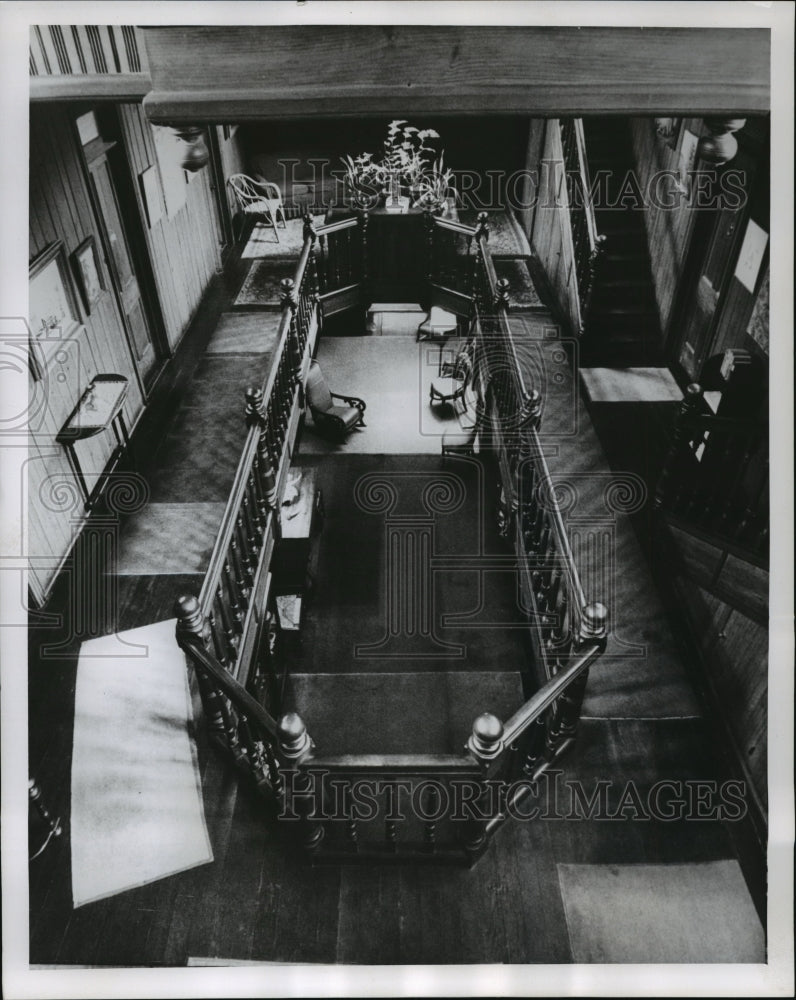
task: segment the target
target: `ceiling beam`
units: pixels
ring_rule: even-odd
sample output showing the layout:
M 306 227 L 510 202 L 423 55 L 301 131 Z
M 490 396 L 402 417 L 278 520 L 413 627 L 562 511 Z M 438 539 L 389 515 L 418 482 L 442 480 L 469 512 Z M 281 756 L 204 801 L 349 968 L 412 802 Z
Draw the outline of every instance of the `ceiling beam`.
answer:
M 438 114 L 521 114 L 541 117 L 615 113 L 654 115 L 766 114 L 770 103 L 770 33 L 768 29 L 409 26 L 330 26 L 143 27 L 153 87 L 143 103 L 152 122 L 211 122 L 318 116 Z

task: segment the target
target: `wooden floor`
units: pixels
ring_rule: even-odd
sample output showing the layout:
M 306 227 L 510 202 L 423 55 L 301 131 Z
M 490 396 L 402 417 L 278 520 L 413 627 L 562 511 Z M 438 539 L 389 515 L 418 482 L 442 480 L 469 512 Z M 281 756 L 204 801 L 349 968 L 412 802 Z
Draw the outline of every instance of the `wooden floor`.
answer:
M 545 800 L 548 818 L 506 824 L 474 870 L 395 867 L 311 867 L 269 822 L 268 808 L 198 737 L 205 806 L 216 862 L 75 910 L 71 906 L 68 823 L 72 722 L 77 654 L 81 640 L 64 629 L 30 631 L 30 763 L 53 810 L 65 818 L 65 832 L 30 867 L 30 960 L 32 964 L 182 966 L 191 956 L 293 962 L 386 963 L 566 963 L 572 960 L 556 865 L 579 863 L 692 862 L 735 857 L 735 846 L 726 826 L 714 820 L 638 821 L 628 809 L 611 820 L 569 818 L 569 785 L 554 786 L 558 798 Z M 581 781 L 588 796 L 600 780 L 610 779 L 609 800 L 615 808 L 630 782 L 643 798 L 654 782 L 710 780 L 721 775 L 721 760 L 713 753 L 711 723 L 700 718 L 613 718 L 607 715 L 583 721 L 578 745 L 566 761 L 564 779 Z M 237 291 L 243 272 L 234 270 L 210 292 L 171 372 L 168 388 L 135 441 L 138 455 L 148 455 L 177 410 L 220 314 Z M 175 596 L 184 590 L 197 591 L 201 576 L 130 576 L 119 578 L 117 630 L 169 617 Z M 66 609 L 70 591 L 68 579 L 60 579 L 47 610 Z M 594 463 L 606 461 L 596 436 L 588 437 Z M 762 880 L 749 886 L 759 910 L 764 903 Z M 56 656 L 42 657 L 42 646 L 64 644 Z M 642 562 L 632 572 L 648 573 Z

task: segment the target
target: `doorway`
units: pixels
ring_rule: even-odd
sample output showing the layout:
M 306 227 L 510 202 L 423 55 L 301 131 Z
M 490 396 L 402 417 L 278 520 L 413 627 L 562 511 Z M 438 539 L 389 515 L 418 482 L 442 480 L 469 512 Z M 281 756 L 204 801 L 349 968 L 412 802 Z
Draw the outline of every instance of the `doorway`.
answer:
M 95 215 L 101 238 L 103 253 L 139 384 L 144 397 L 148 396 L 169 355 L 144 236 L 132 191 L 123 148 L 115 133 L 113 119 L 92 111 L 78 117 L 77 122 Z

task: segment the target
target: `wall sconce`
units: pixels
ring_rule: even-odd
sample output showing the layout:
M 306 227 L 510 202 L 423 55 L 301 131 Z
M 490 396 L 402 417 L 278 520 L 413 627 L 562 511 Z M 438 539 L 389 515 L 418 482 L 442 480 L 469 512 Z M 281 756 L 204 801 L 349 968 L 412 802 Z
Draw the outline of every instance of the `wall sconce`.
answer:
M 206 144 L 204 130 L 196 126 L 174 126 L 173 130 L 179 139 L 187 145 L 180 166 L 185 170 L 192 173 L 202 169 L 209 161 L 209 151 Z
M 715 165 L 719 165 L 729 162 L 737 154 L 738 146 L 737 140 L 733 134 L 745 125 L 747 119 L 737 118 L 718 118 L 714 119 L 705 119 L 704 123 L 709 132 L 708 136 L 703 136 L 699 141 L 697 149 L 697 157 Z

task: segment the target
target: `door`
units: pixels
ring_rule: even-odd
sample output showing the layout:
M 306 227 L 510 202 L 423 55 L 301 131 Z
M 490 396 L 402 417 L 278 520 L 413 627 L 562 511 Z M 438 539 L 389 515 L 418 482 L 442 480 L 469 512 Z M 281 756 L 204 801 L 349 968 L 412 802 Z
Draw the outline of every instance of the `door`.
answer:
M 151 385 L 159 369 L 159 358 L 128 241 L 105 148 L 101 154 L 87 161 L 104 247 L 106 261 L 122 316 L 126 335 L 142 388 L 145 393 Z

